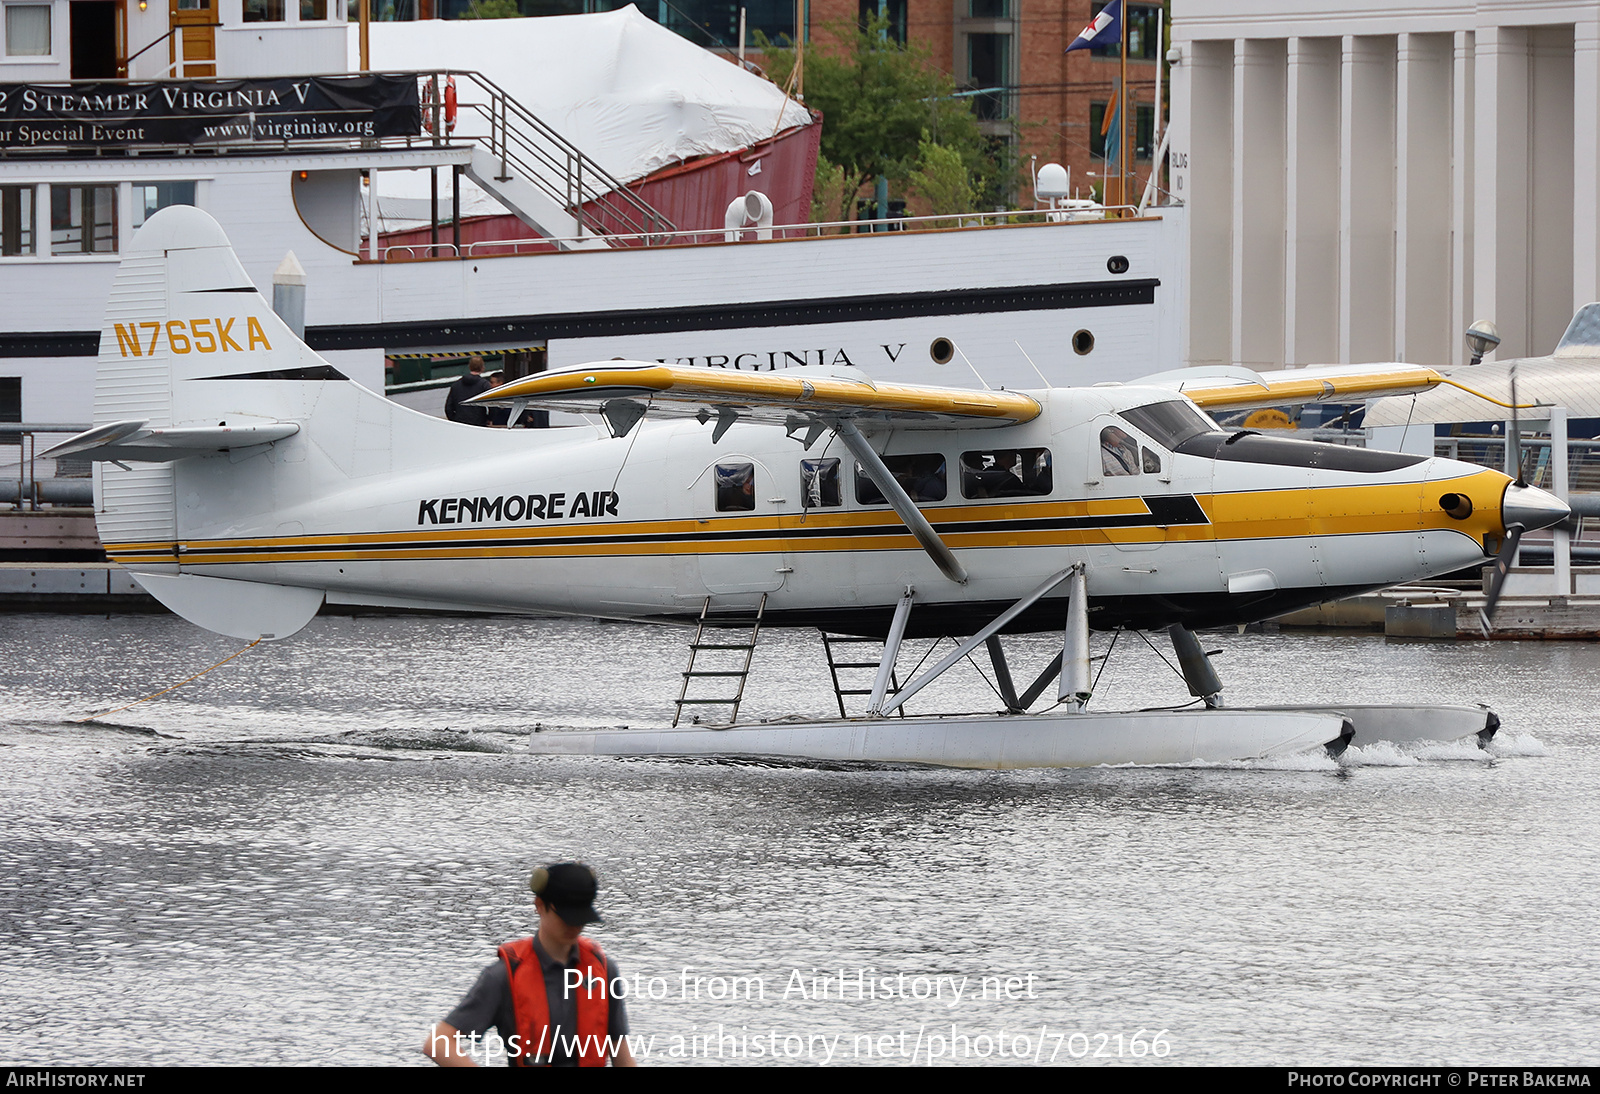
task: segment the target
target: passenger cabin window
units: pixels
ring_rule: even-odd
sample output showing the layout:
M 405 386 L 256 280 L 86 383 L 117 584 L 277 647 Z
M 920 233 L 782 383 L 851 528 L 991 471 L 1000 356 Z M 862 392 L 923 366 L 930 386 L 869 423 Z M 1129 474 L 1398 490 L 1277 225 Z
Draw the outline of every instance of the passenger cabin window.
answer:
M 720 512 L 754 511 L 755 507 L 754 465 L 750 463 L 718 464 L 715 468 L 715 509 Z
M 1050 451 L 1044 448 L 964 452 L 961 457 L 961 485 L 963 497 L 970 499 L 1000 498 L 1049 495 L 1054 487 Z
M 943 501 L 947 494 L 945 457 L 940 453 L 927 454 L 889 455 L 882 457 L 887 469 L 914 502 L 928 502 Z M 857 462 L 855 469 L 857 503 L 864 505 L 885 505 L 888 501 Z
M 840 459 L 801 460 L 801 478 L 803 508 L 835 507 L 843 505 L 840 478 Z
M 1107 426 L 1100 433 L 1100 455 L 1103 474 L 1108 477 L 1131 476 L 1140 473 L 1139 445 L 1126 431 L 1114 426 Z

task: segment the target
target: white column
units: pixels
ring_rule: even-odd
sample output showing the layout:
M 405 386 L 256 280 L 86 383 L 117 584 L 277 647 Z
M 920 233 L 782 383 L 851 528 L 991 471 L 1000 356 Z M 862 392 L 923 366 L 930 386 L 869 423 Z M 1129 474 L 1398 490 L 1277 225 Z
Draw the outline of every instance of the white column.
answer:
M 1527 126 L 1530 136 L 1528 187 L 1528 355 L 1550 354 L 1573 316 L 1574 224 L 1574 42 L 1571 26 L 1544 26 L 1529 30 L 1529 94 Z
M 1189 363 L 1197 364 L 1224 364 L 1232 362 L 1231 329 L 1232 307 L 1232 165 L 1233 63 L 1231 42 L 1188 42 L 1183 63 L 1189 70 L 1190 89 L 1188 166 L 1190 245 Z
M 1396 87 L 1396 130 L 1395 331 L 1394 360 L 1438 365 L 1450 363 L 1450 295 L 1451 95 L 1452 41 L 1447 34 L 1405 34 L 1398 37 Z
M 1340 304 L 1339 259 L 1340 40 L 1335 38 L 1292 38 L 1287 47 L 1285 217 L 1287 225 L 1284 267 L 1285 361 L 1292 364 L 1326 363 L 1339 360 L 1338 321 Z
M 39 256 L 47 256 L 51 254 L 51 217 L 52 199 L 50 183 L 39 184 L 35 189 L 35 254 Z
M 1573 228 L 1574 249 L 1572 310 L 1576 312 L 1583 304 L 1600 300 L 1600 14 L 1591 8 L 1584 12 L 1574 26 L 1574 77 L 1572 130 L 1574 203 Z
M 1450 362 L 1462 366 L 1469 359 L 1462 334 L 1475 319 L 1473 291 L 1475 173 L 1476 169 L 1474 120 L 1475 94 L 1474 33 L 1467 30 L 1453 35 L 1453 95 L 1451 121 L 1453 149 L 1451 187 L 1451 260 L 1450 279 L 1451 293 Z
M 1235 43 L 1233 73 L 1232 256 L 1231 361 L 1257 370 L 1276 368 L 1283 364 L 1284 332 L 1284 263 L 1285 97 L 1286 57 L 1284 40 L 1240 40 Z
M 1385 361 L 1392 357 L 1394 342 L 1394 114 L 1395 40 L 1391 37 L 1346 36 L 1342 41 L 1341 120 L 1341 278 L 1343 285 L 1340 320 L 1341 362 Z
M 1527 34 L 1523 28 L 1483 26 L 1476 33 L 1475 138 L 1474 316 L 1495 321 L 1502 339 L 1497 354 L 1502 359 L 1528 356 L 1527 287 L 1528 272 L 1526 187 L 1529 167 Z

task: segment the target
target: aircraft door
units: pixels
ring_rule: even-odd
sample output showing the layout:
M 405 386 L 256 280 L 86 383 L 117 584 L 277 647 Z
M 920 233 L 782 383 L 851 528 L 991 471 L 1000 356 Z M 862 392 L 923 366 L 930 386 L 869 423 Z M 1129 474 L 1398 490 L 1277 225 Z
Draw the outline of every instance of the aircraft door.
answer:
M 693 469 L 683 502 L 693 519 L 690 554 L 680 560 L 678 582 L 680 595 L 719 595 L 771 593 L 782 587 L 790 568 L 778 515 L 784 500 L 780 497 L 779 484 L 768 465 L 753 455 L 736 451 L 722 452 L 710 445 L 708 431 L 683 432 L 674 439 L 672 464 Z
M 1091 549 L 1097 542 L 1114 547 L 1113 567 L 1129 579 L 1128 591 L 1222 588 L 1215 531 L 1205 507 L 1214 487 L 1214 461 L 1175 453 L 1118 415 L 1103 415 L 1093 420 L 1087 439 L 1085 482 L 1091 516 L 1099 518 L 1087 541 Z

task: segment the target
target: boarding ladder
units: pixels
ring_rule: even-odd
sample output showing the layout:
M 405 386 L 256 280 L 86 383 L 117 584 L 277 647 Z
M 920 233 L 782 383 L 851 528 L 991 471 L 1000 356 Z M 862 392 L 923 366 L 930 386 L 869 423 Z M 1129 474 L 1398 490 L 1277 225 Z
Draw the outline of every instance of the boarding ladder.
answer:
M 883 645 L 883 639 L 843 635 L 833 635 L 821 630 L 821 635 L 841 718 L 851 717 L 846 708 L 846 696 L 870 696 L 873 691 L 872 685 L 873 677 L 868 677 L 868 686 L 863 688 L 845 687 L 840 675 L 841 670 L 851 673 L 869 669 L 874 675 L 881 664 L 876 660 L 840 660 L 834 647 L 870 644 Z M 897 674 L 891 669 L 890 685 L 887 695 L 892 696 L 900 690 Z M 899 717 L 905 717 L 904 706 L 895 709 Z
M 759 602 L 748 641 L 724 642 L 705 642 L 711 598 L 707 597 L 699 617 L 696 633 L 690 644 L 690 654 L 687 667 L 682 674 L 683 680 L 672 725 L 677 726 L 682 718 L 686 706 L 711 706 L 722 705 L 731 707 L 728 725 L 735 723 L 753 658 L 767 601 L 767 594 L 763 593 Z M 732 697 L 700 698 L 689 698 L 688 694 L 692 681 L 716 678 L 737 680 L 737 690 Z M 744 651 L 743 663 L 736 668 L 697 669 L 696 664 L 701 653 L 707 651 L 729 652 Z

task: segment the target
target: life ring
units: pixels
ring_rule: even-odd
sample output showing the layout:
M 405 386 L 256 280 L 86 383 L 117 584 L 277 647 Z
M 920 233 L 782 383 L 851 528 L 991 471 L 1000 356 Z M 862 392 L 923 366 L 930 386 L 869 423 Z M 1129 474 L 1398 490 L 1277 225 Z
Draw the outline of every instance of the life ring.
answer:
M 454 77 L 450 75 L 447 79 L 443 97 L 443 114 L 444 130 L 447 135 L 454 132 L 457 124 L 458 98 Z M 428 133 L 433 132 L 434 124 L 433 95 L 434 81 L 430 80 L 425 86 L 422 99 L 423 126 Z

